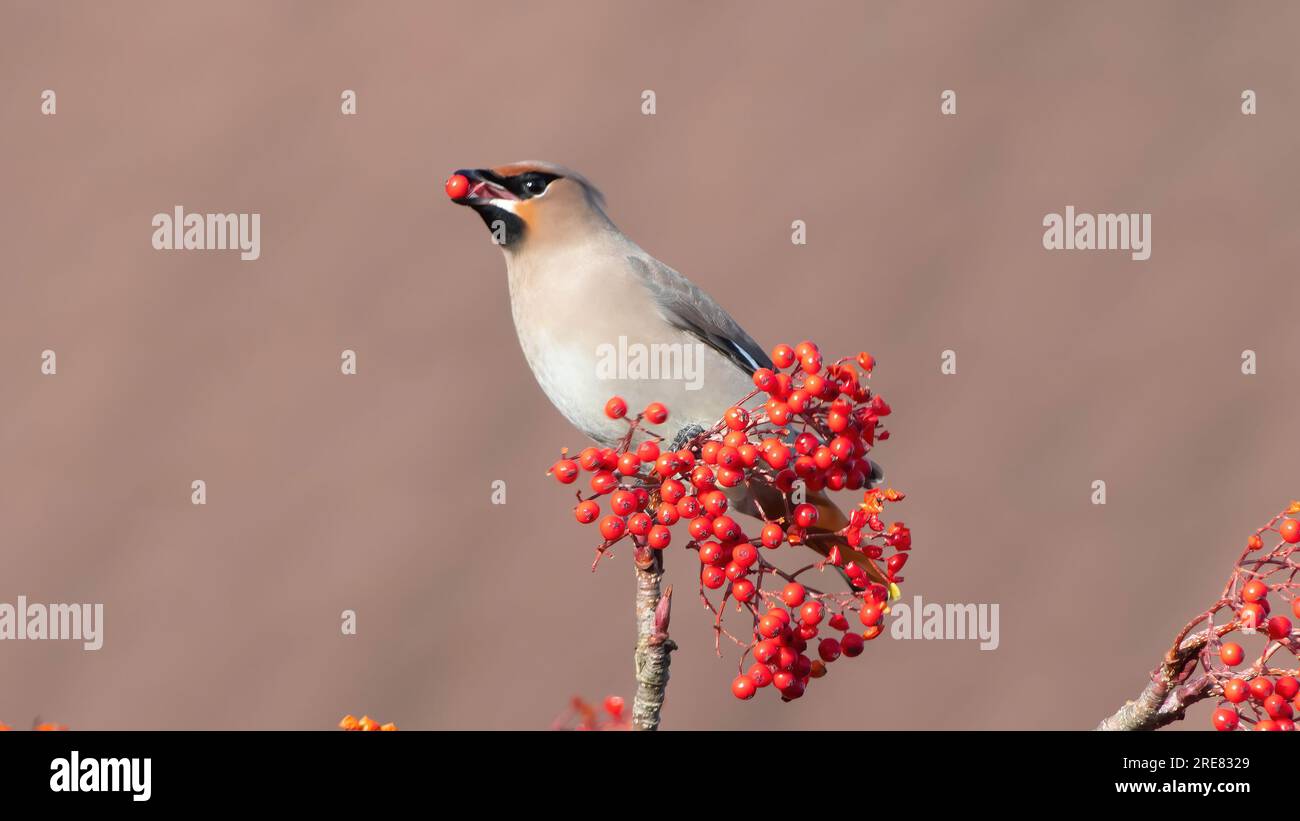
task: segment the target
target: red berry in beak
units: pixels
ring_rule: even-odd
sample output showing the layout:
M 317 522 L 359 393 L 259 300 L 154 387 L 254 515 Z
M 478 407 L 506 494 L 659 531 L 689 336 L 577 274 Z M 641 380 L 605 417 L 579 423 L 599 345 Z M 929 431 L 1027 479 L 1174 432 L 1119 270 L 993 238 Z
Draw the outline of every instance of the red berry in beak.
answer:
M 452 199 L 459 199 L 467 194 L 469 186 L 469 181 L 464 175 L 458 174 L 453 174 L 447 181 L 445 186 L 448 197 Z

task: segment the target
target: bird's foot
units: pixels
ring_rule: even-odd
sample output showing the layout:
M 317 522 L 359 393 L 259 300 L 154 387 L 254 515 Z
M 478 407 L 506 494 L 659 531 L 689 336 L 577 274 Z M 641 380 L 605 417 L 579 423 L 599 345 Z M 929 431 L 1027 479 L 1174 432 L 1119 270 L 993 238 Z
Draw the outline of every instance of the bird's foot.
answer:
M 679 430 L 675 437 L 671 446 L 672 451 L 682 450 L 686 443 L 696 438 L 704 432 L 704 428 L 697 424 L 691 424 Z

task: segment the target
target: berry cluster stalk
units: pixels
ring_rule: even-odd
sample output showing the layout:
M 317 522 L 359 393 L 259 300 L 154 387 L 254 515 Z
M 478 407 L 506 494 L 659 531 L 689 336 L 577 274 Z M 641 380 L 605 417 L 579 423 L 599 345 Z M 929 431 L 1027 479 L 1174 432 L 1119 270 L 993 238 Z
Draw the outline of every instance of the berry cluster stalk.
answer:
M 661 595 L 660 587 L 663 574 L 663 556 L 661 552 L 642 547 L 635 552 L 634 561 L 636 572 L 636 590 L 635 607 L 638 635 L 635 653 L 635 662 L 637 685 L 633 706 L 632 725 L 635 730 L 658 730 L 669 675 L 670 653 L 677 648 L 668 635 L 672 588 L 670 584 Z
M 1189 621 L 1177 634 L 1140 695 L 1100 722 L 1096 730 L 1152 731 L 1184 718 L 1190 705 L 1213 698 L 1220 702 L 1210 721 L 1220 731 L 1243 729 L 1294 731 L 1296 710 L 1300 710 L 1300 670 L 1279 667 L 1273 657 L 1285 658 L 1283 651 L 1300 660 L 1300 634 L 1290 616 L 1272 612 L 1271 600 L 1289 605 L 1295 617 L 1300 620 L 1300 519 L 1290 518 L 1300 513 L 1300 501 L 1294 501 L 1250 536 L 1217 600 Z M 1244 666 L 1247 654 L 1239 641 L 1224 641 L 1225 637 L 1240 632 L 1240 640 L 1258 636 L 1264 644 L 1254 663 Z M 1281 537 L 1271 549 L 1266 549 L 1265 537 Z
M 1207 634 L 1200 633 L 1186 639 L 1176 648 L 1171 649 L 1151 676 L 1151 680 L 1135 700 L 1129 701 L 1113 714 L 1102 721 L 1095 729 L 1099 731 L 1149 731 L 1157 729 L 1184 718 L 1188 707 L 1212 694 L 1215 684 L 1212 678 L 1195 676 L 1201 653 L 1208 642 Z M 1236 629 L 1237 625 L 1232 623 L 1213 628 L 1218 638 Z

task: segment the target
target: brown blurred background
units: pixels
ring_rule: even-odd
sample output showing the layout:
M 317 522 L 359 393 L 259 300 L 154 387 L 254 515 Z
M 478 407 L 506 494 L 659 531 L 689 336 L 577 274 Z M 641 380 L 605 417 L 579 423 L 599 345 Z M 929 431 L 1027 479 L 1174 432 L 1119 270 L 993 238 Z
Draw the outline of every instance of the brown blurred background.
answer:
M 680 590 L 666 728 L 1087 728 L 1136 692 L 1177 628 L 1216 594 L 1248 532 L 1299 493 L 1294 439 L 1297 381 L 1297 30 L 1300 8 L 1284 3 L 695 3 L 3 3 L 0 189 L 0 599 L 105 603 L 105 648 L 89 653 L 73 642 L 0 642 L 0 719 L 22 727 L 37 715 L 81 728 L 329 728 L 348 711 L 413 728 L 544 728 L 573 695 L 632 694 L 632 574 L 624 555 L 590 574 L 591 535 L 570 520 L 568 492 L 543 475 L 561 446 L 583 444 L 535 387 L 513 336 L 502 261 L 476 217 L 447 203 L 440 183 L 452 169 L 540 157 L 580 168 L 607 192 L 612 218 L 644 247 L 709 289 L 764 346 L 813 335 L 828 352 L 872 351 L 881 363 L 874 383 L 894 405 L 893 438 L 878 450 L 917 541 L 905 589 L 935 602 L 998 602 L 1002 647 L 982 653 L 973 642 L 878 641 L 792 704 L 729 695 L 735 657 L 714 658 L 708 616 L 694 601 L 695 557 L 675 549 L 668 571 Z M 188 210 L 262 213 L 262 257 L 152 250 L 150 218 L 180 203 Z M 1065 209 L 1153 213 L 1153 256 L 1043 251 L 1041 219 Z M 359 635 L 339 635 L 342 610 L 357 610 Z M 341 350 L 358 352 L 359 375 L 339 374 Z M 958 92 L 958 116 L 939 115 L 942 90 Z M 191 480 L 208 482 L 208 505 L 190 505 Z M 1239 372 L 1244 348 L 1259 352 L 1258 376 Z M 790 244 L 791 220 L 807 220 L 808 245 Z M 40 375 L 43 349 L 58 352 L 58 376 Z M 489 504 L 492 480 L 508 482 L 508 505 Z M 1089 504 L 1092 480 L 1108 482 L 1108 505 Z M 942 350 L 957 351 L 958 375 L 939 374 Z M 342 90 L 357 91 L 358 115 L 340 115 Z M 57 115 L 40 115 L 40 93 L 57 91 Z M 1258 115 L 1239 113 L 1245 88 L 1258 93 Z M 640 114 L 642 90 L 657 92 L 658 114 Z

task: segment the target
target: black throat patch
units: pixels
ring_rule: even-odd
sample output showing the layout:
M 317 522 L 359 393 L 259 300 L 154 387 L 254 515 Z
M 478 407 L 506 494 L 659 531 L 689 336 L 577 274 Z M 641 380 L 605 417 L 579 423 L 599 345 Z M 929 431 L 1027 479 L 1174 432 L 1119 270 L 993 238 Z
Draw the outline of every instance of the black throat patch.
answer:
M 485 224 L 492 233 L 494 241 L 503 246 L 509 246 L 515 244 L 523 238 L 526 226 L 524 221 L 516 215 L 497 206 L 484 203 L 471 206 L 483 220 Z

